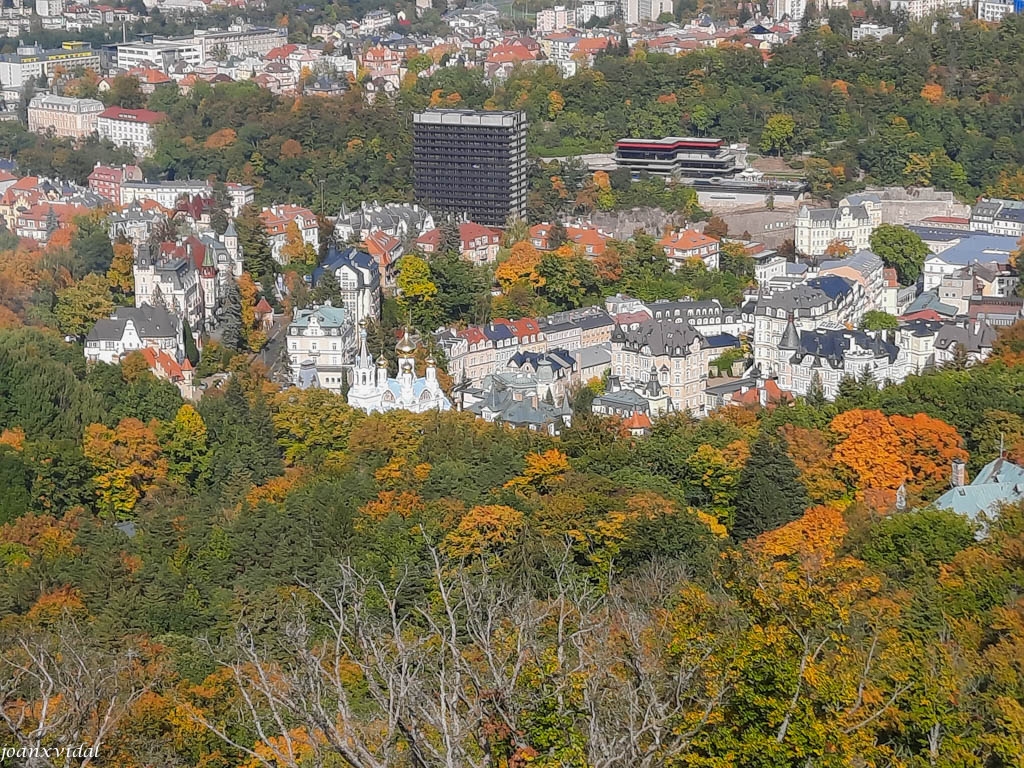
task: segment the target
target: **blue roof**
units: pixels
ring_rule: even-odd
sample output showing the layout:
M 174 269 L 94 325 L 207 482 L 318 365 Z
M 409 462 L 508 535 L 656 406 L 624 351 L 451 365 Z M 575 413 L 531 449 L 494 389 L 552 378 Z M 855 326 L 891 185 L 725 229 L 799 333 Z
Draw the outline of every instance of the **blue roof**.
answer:
M 705 336 L 706 345 L 711 348 L 730 348 L 739 346 L 739 341 L 734 335 L 723 333 L 710 336 Z
M 1024 468 L 1003 458 L 997 458 L 985 466 L 970 484 L 960 487 L 951 488 L 934 502 L 935 508 L 948 509 L 973 519 L 985 512 L 991 512 L 1001 504 L 1012 503 L 1024 499 Z
M 368 270 L 371 276 L 370 284 L 379 283 L 379 267 L 375 259 L 369 254 L 352 247 L 340 249 L 335 245 L 331 245 L 322 264 L 315 269 L 312 274 L 312 281 L 315 286 L 326 269 L 335 272 L 341 267 L 350 266 Z
M 962 238 L 960 242 L 950 247 L 939 254 L 927 257 L 928 260 L 936 259 L 950 265 L 965 266 L 977 262 L 985 263 L 994 261 L 1003 262 L 1007 260 L 1010 253 L 1016 249 L 1018 238 L 1010 236 L 1002 236 L 983 234 L 975 234 L 968 237 Z
M 852 290 L 852 284 L 847 279 L 834 275 L 825 275 L 807 280 L 807 285 L 818 289 L 827 295 L 831 300 L 848 293 Z
M 488 339 L 496 341 L 509 339 L 514 336 L 512 330 L 507 326 L 503 324 L 493 324 L 489 323 L 480 329 Z

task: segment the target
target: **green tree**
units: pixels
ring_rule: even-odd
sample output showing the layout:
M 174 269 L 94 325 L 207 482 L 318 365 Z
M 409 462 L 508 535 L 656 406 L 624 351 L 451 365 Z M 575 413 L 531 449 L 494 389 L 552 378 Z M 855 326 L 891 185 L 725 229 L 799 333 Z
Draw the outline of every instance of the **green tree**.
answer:
M 210 470 L 210 451 L 207 438 L 207 429 L 202 417 L 192 405 L 184 404 L 179 409 L 172 422 L 166 426 L 161 437 L 161 445 L 168 464 L 168 475 L 182 483 L 187 487 L 193 489 L 207 481 Z
M 799 471 L 788 454 L 783 440 L 772 440 L 762 434 L 751 446 L 750 456 L 740 474 L 735 499 L 735 515 L 732 532 L 735 539 L 745 540 L 781 526 L 799 517 L 809 505 L 806 489 L 799 479 Z
M 309 294 L 310 304 L 319 306 L 330 302 L 332 306 L 343 307 L 343 300 L 341 288 L 336 273 L 330 270 L 325 269 L 320 275 L 314 287 Z
M 564 225 L 558 218 L 549 226 L 547 234 L 547 249 L 555 250 L 568 241 L 568 234 Z
M 184 357 L 194 366 L 198 365 L 200 358 L 199 352 L 196 346 L 190 325 L 187 319 L 184 319 L 182 325 Z
M 76 227 L 71 244 L 71 248 L 81 265 L 84 273 L 99 272 L 106 273 L 111 266 L 114 256 L 113 247 L 108 232 L 105 219 L 101 216 L 90 215 L 76 217 L 74 222 Z
M 221 343 L 230 350 L 241 351 L 245 348 L 245 341 L 242 317 L 242 300 L 237 284 L 233 279 L 228 279 L 223 306 L 223 319 L 221 333 Z
M 235 221 L 238 237 L 238 242 L 242 253 L 244 269 L 262 286 L 264 295 L 270 297 L 274 296 L 273 281 L 277 266 L 273 258 L 266 229 L 255 205 L 249 205 L 242 209 Z
M 869 310 L 864 315 L 859 326 L 863 329 L 871 331 L 881 331 L 894 330 L 899 327 L 899 321 L 897 317 L 883 311 L 875 310 Z
M 441 225 L 439 232 L 440 234 L 437 252 L 441 254 L 452 254 L 461 255 L 462 249 L 459 224 L 451 218 L 447 218 Z
M 914 285 L 918 280 L 929 252 L 927 246 L 919 236 L 905 227 L 889 224 L 881 224 L 870 236 L 871 250 L 882 259 L 885 265 L 896 270 L 899 281 L 902 285 Z
M 66 334 L 80 338 L 85 336 L 97 320 L 110 316 L 114 310 L 109 283 L 104 275 L 91 273 L 77 283 L 57 292 L 57 299 L 54 312 L 61 330 Z
M 762 151 L 767 152 L 774 151 L 781 155 L 784 150 L 788 150 L 795 135 L 796 123 L 791 115 L 784 113 L 777 113 L 770 116 L 766 122 L 760 138 L 760 147 Z

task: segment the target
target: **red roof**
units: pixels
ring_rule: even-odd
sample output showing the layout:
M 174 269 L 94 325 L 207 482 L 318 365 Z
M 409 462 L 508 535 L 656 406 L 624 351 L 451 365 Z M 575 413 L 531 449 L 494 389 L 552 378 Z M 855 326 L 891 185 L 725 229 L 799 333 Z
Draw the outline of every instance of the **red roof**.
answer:
M 182 380 L 182 366 L 177 363 L 175 359 L 166 352 L 148 347 L 143 347 L 140 351 L 146 361 L 149 368 L 157 377 L 174 382 Z M 187 371 L 192 369 L 190 363 Z
M 254 311 L 258 314 L 264 315 L 273 313 L 273 309 L 264 296 L 261 299 L 255 307 Z
M 648 415 L 638 411 L 623 421 L 623 426 L 631 430 L 649 429 L 652 427 L 652 423 Z
M 154 68 L 139 67 L 128 70 L 127 75 L 131 76 L 142 82 L 152 85 L 157 85 L 171 82 L 171 78 L 161 71 Z
M 167 117 L 166 113 L 154 111 L 146 109 L 131 109 L 114 106 L 108 108 L 99 114 L 99 118 L 122 121 L 126 122 L 151 124 L 163 122 Z
M 282 60 L 286 59 L 292 54 L 298 50 L 298 46 L 294 44 L 285 44 L 272 49 L 265 55 L 264 59 L 269 61 L 277 59 Z
M 923 219 L 923 222 L 951 224 L 966 226 L 970 224 L 969 218 L 950 216 L 933 216 Z
M 658 243 L 661 246 L 667 250 L 675 250 L 688 251 L 717 244 L 716 240 L 692 229 L 688 229 L 681 232 L 673 233 L 664 236 Z

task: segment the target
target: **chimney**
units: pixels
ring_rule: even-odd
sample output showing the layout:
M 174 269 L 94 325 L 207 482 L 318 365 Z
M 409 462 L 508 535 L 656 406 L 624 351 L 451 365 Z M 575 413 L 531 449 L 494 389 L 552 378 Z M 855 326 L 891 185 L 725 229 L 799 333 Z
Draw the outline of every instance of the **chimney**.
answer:
M 959 459 L 954 459 L 951 464 L 951 486 L 955 488 L 962 488 L 965 484 L 965 462 Z

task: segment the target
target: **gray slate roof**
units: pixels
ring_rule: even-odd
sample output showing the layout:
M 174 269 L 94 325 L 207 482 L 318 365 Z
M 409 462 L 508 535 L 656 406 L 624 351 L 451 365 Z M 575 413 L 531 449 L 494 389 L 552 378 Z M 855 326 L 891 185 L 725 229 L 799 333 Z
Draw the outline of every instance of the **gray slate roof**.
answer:
M 176 337 L 180 330 L 180 323 L 176 316 L 167 310 L 144 304 L 140 307 L 118 307 L 110 318 L 99 319 L 86 337 L 86 341 L 117 341 L 123 338 L 125 327 L 128 321 L 132 321 L 140 338 L 147 339 Z

